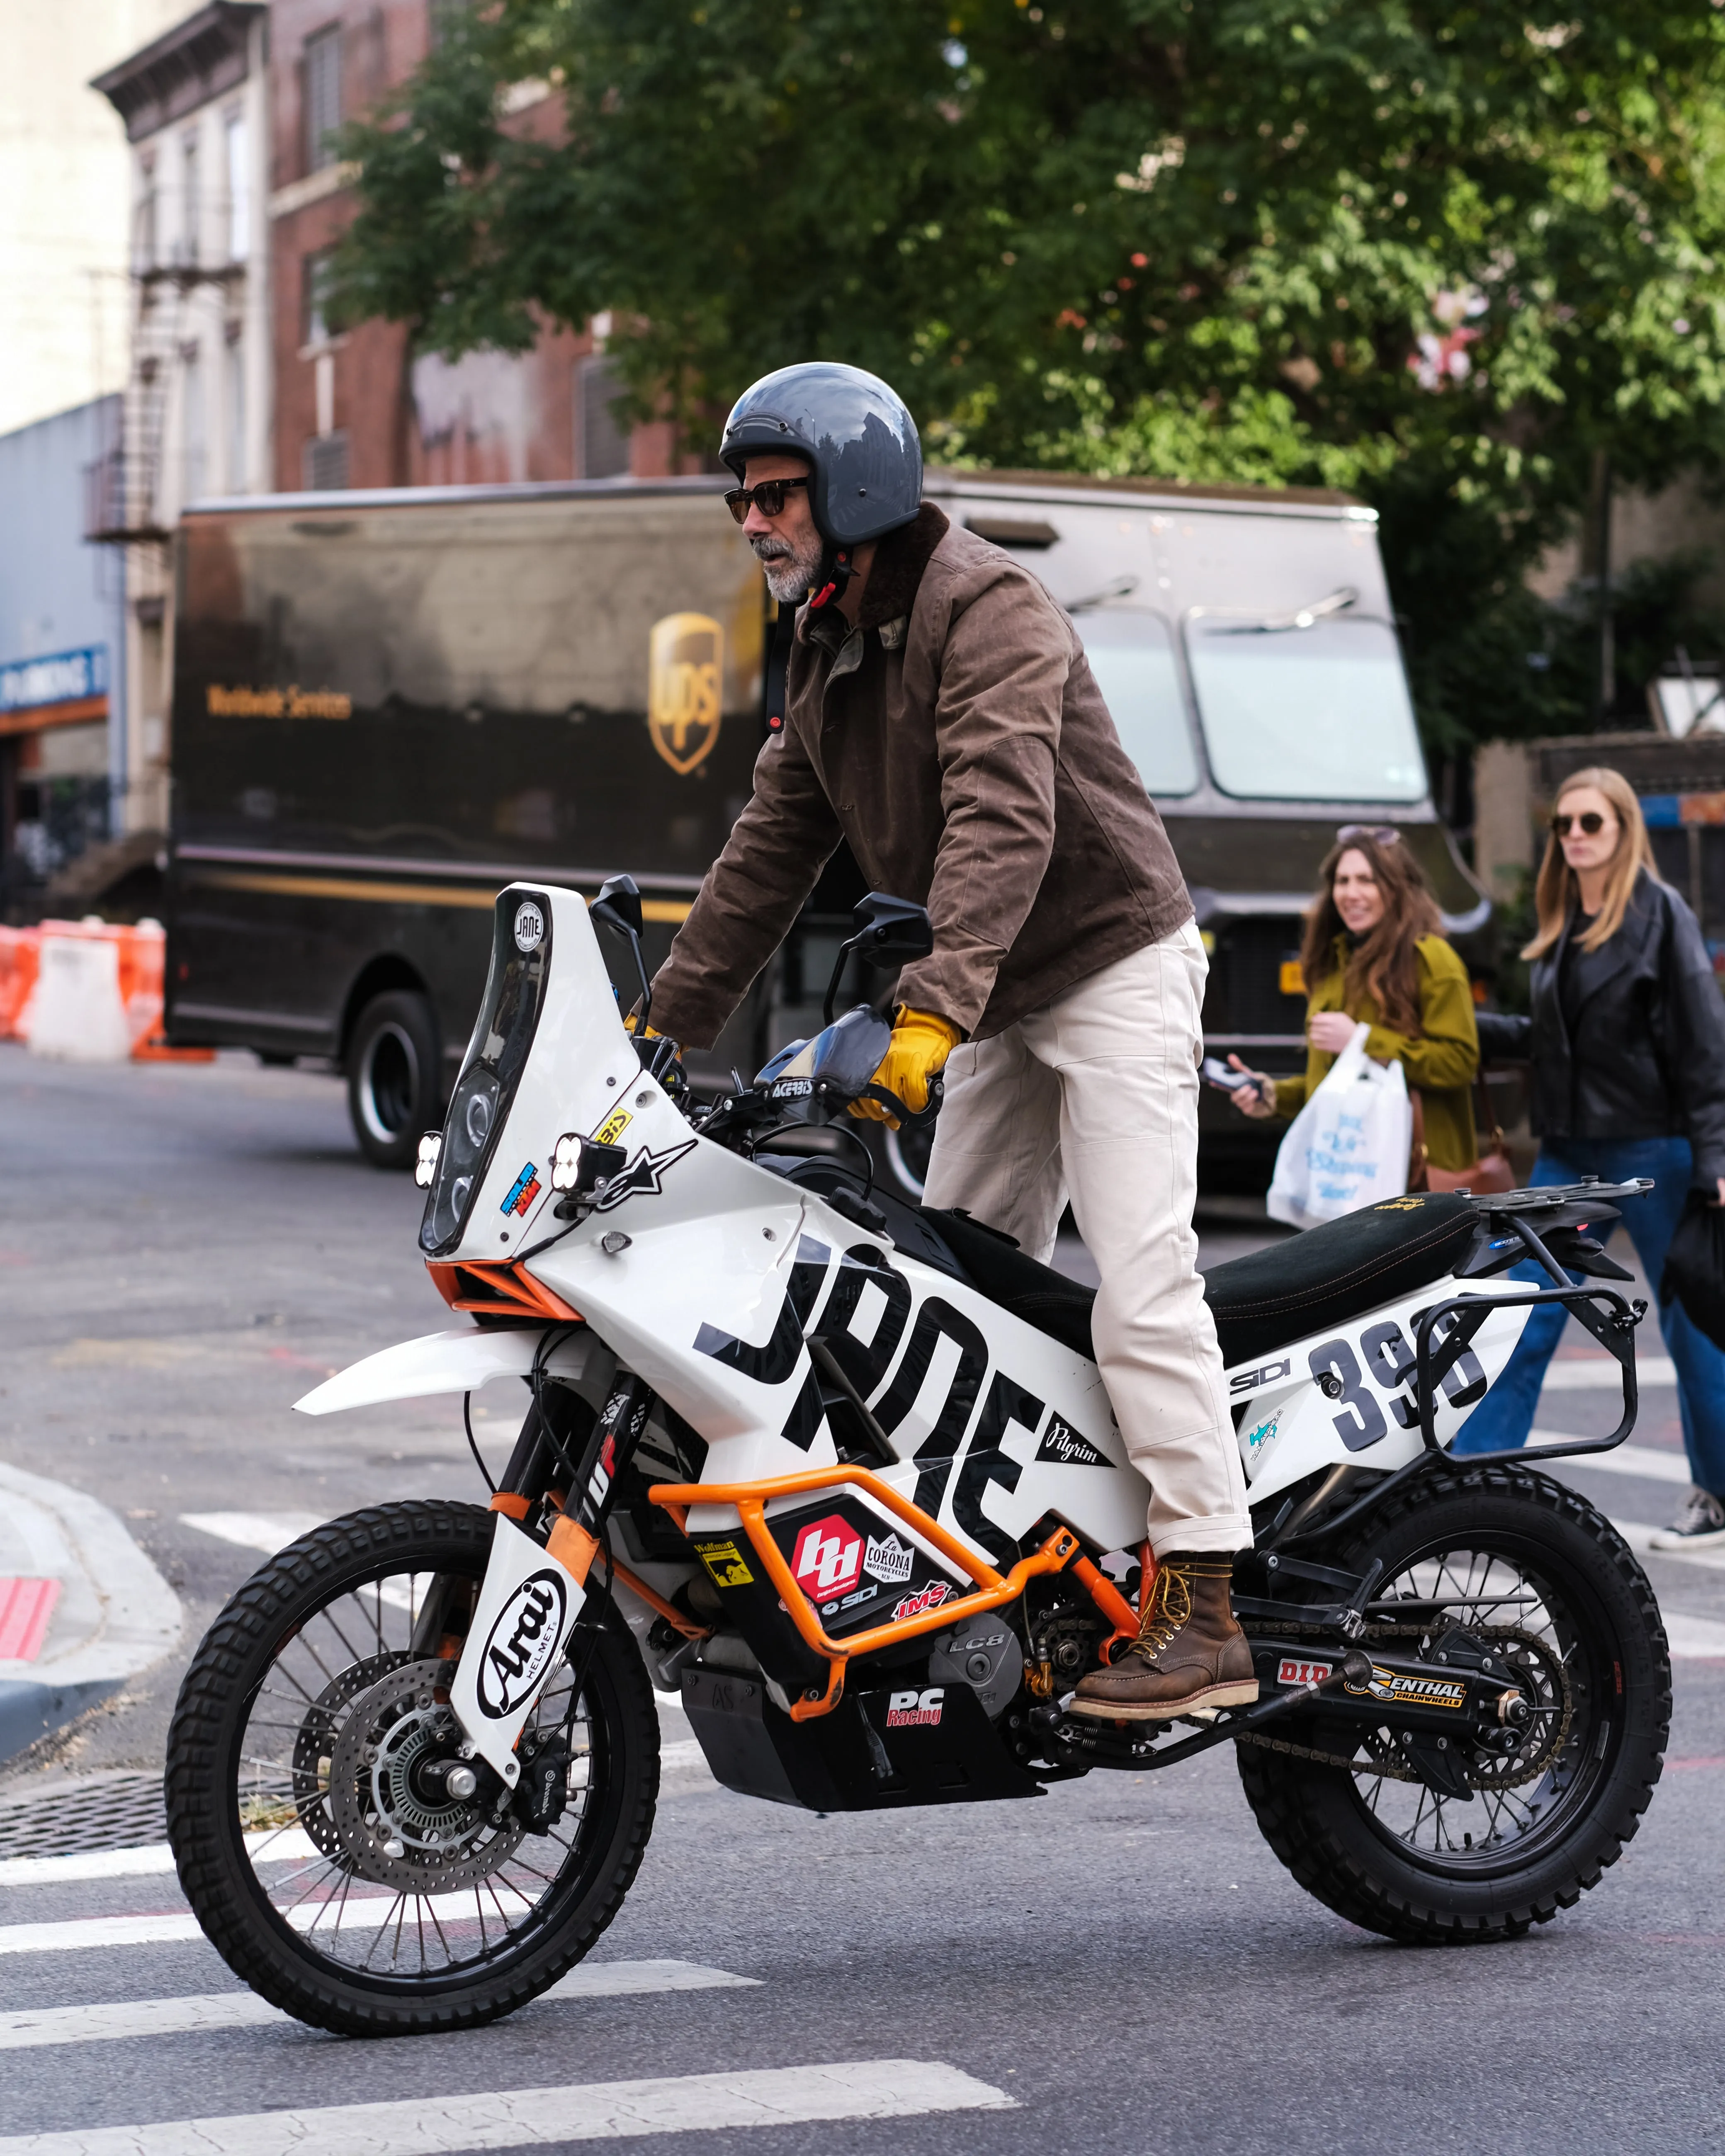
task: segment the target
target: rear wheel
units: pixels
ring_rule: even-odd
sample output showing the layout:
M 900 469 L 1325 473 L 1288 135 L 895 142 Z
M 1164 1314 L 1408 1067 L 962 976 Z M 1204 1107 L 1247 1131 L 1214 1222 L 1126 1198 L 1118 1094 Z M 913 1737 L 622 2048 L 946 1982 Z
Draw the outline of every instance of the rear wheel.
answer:
M 170 1732 L 166 1789 L 169 1832 L 182 1887 L 207 1935 L 237 1975 L 277 2005 L 311 2024 L 350 2035 L 427 2032 L 478 2025 L 511 2010 L 544 1990 L 588 1952 L 615 1914 L 638 1867 L 652 1824 L 658 1781 L 658 1719 L 639 1651 L 607 1603 L 590 1604 L 521 1737 L 522 1789 L 512 1796 L 482 1763 L 465 1758 L 448 1696 L 455 1653 L 488 1559 L 495 1516 L 465 1505 L 406 1502 L 368 1508 L 313 1531 L 261 1568 L 217 1620 L 187 1671 Z M 531 1782 L 553 1792 L 533 1818 L 523 1793 Z
M 422 993 L 398 990 L 376 996 L 363 1007 L 354 1029 L 348 1057 L 348 1094 L 351 1120 L 362 1152 L 376 1165 L 388 1168 L 405 1168 L 416 1158 L 419 1137 L 439 1121 L 442 1111 L 437 1029 L 431 1004 Z
M 1579 1900 L 1633 1836 L 1660 1774 L 1671 1710 L 1670 1658 L 1652 1590 L 1629 1548 L 1607 1520 L 1570 1489 L 1530 1470 L 1486 1469 L 1471 1474 L 1435 1473 L 1389 1502 L 1337 1557 L 1352 1570 L 1381 1558 L 1386 1568 L 1373 1599 L 1442 1604 L 1443 1615 L 1369 1630 L 1362 1645 L 1403 1654 L 1429 1654 L 1439 1632 L 1457 1623 L 1511 1663 L 1533 1712 L 1514 1751 L 1460 1750 L 1468 1795 L 1437 1794 L 1394 1732 L 1341 1719 L 1310 1722 L 1277 1739 L 1348 1763 L 1331 1764 L 1260 1742 L 1240 1743 L 1236 1757 L 1246 1796 L 1272 1849 L 1304 1887 L 1353 1923 L 1407 1943 L 1460 1943 L 1513 1938 Z

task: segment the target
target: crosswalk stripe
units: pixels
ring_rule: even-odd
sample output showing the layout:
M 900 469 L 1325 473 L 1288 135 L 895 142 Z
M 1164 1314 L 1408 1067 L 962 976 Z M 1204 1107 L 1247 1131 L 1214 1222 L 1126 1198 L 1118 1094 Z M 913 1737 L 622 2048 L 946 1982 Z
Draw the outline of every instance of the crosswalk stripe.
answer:
M 903 2118 L 942 2112 L 1018 2107 L 1005 2092 L 941 2061 L 873 2060 L 784 2068 L 497 2092 L 48 2133 L 0 2138 L 0 2156 L 302 2156 L 308 2148 L 364 2148 L 367 2156 L 449 2156 L 449 2152 L 499 2149 L 686 2131 L 749 2128 L 818 2121 Z
M 195 1917 L 188 1912 L 152 1912 L 142 1914 L 44 1921 L 0 1927 L 0 1955 L 127 1945 L 169 1943 L 203 1937 Z M 332 1892 L 326 1898 L 305 1901 L 280 1911 L 286 1923 L 306 1934 L 374 1928 L 389 1921 L 400 1908 L 413 1906 L 408 1897 L 388 1892 L 360 1894 Z M 474 1921 L 479 1903 L 474 1889 L 423 1897 L 417 1906 L 446 1927 Z M 485 1894 L 483 1913 L 511 1920 L 527 1913 L 531 1905 L 519 1892 L 506 1890 Z
M 1560 1471 L 1569 1468 L 1609 1472 L 1648 1480 L 1688 1486 L 1691 1477 L 1686 1457 L 1681 1451 L 1668 1451 L 1625 1443 L 1600 1453 L 1569 1455 L 1552 1464 Z M 1575 1434 L 1536 1428 L 1529 1431 L 1527 1441 L 1530 1445 L 1569 1442 Z
M 139 2038 L 213 2030 L 273 2026 L 285 2030 L 297 2026 L 291 2017 L 247 1990 L 21 2010 L 0 2013 L 0 2051 Z M 674 1958 L 580 1964 L 536 2002 L 575 2000 L 713 1989 L 760 1988 L 760 1980 Z
M 40 1857 L 16 1857 L 0 1860 L 0 1887 L 79 1882 L 172 1873 L 175 1867 L 171 1845 L 162 1843 Z M 315 1846 L 303 1830 L 295 1827 L 259 1830 L 244 1837 L 249 1854 L 255 1862 L 303 1862 L 316 1855 Z

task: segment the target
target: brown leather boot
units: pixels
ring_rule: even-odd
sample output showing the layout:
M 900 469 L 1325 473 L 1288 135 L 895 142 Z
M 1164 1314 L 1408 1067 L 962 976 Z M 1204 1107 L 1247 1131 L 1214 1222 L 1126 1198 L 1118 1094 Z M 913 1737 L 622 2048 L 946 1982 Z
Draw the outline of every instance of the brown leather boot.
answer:
M 1230 1587 L 1233 1562 L 1225 1553 L 1173 1552 L 1161 1559 L 1137 1640 L 1125 1646 L 1113 1665 L 1083 1678 L 1070 1706 L 1073 1713 L 1110 1720 L 1164 1720 L 1204 1709 L 1252 1704 L 1260 1696 L 1250 1645 L 1233 1614 Z

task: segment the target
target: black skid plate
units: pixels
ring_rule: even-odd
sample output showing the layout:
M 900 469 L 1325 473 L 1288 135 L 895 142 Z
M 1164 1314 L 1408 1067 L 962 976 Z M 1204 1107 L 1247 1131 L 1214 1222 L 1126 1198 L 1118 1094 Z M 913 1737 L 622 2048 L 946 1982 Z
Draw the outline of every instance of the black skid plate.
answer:
M 1012 1758 L 998 1738 L 974 1691 L 964 1684 L 932 1687 L 925 1682 L 848 1693 L 832 1713 L 796 1723 L 772 1701 L 760 1679 L 701 1670 L 684 1671 L 682 1703 L 716 1779 L 735 1791 L 819 1811 L 849 1811 L 1040 1795 L 1041 1785 Z

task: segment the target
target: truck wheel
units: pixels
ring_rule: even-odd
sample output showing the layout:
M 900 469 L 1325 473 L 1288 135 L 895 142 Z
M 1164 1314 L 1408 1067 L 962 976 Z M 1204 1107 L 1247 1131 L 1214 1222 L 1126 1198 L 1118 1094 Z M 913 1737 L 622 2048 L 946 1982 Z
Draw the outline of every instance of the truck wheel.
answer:
M 348 1058 L 348 1098 L 352 1124 L 362 1152 L 375 1165 L 387 1168 L 403 1168 L 415 1160 L 419 1137 L 439 1122 L 442 1110 L 437 1030 L 429 1000 L 416 992 L 394 991 L 378 995 L 364 1006 L 353 1032 Z

